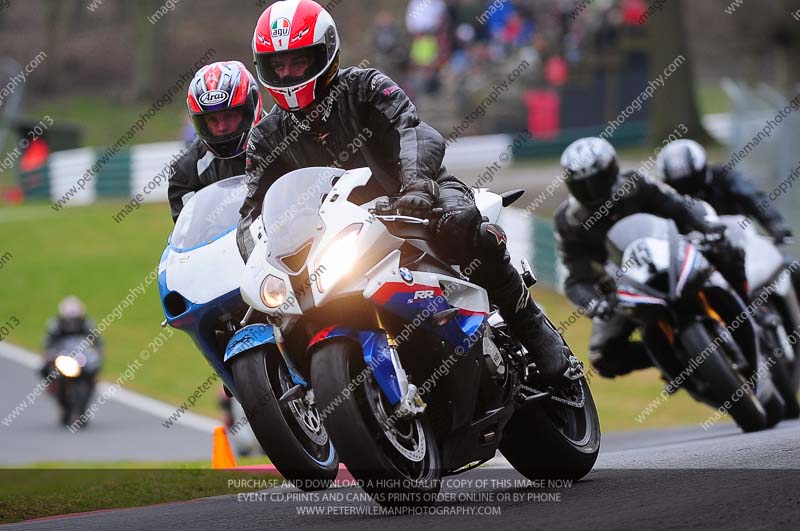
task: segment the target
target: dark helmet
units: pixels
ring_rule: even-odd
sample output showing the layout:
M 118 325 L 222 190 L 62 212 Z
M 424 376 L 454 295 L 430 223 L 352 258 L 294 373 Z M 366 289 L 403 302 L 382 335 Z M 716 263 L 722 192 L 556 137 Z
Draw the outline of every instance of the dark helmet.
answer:
M 669 143 L 659 154 L 657 160 L 658 175 L 662 180 L 680 193 L 690 195 L 696 192 L 705 184 L 708 177 L 708 168 L 706 152 L 702 146 L 693 140 L 683 139 Z
M 237 157 L 245 151 L 248 135 L 251 128 L 261 117 L 263 106 L 257 81 L 241 62 L 235 61 L 213 63 L 202 68 L 196 73 L 188 89 L 187 102 L 189 112 L 195 129 L 199 137 L 211 153 L 222 159 Z M 241 114 L 241 119 L 228 124 L 230 130 L 214 131 L 213 120 L 229 116 L 231 111 Z
M 587 137 L 575 141 L 566 148 L 561 157 L 561 163 L 566 177 L 565 181 L 570 194 L 582 205 L 588 207 L 598 206 L 611 197 L 613 188 L 617 180 L 619 172 L 619 167 L 617 155 L 612 145 L 604 139 L 597 137 Z

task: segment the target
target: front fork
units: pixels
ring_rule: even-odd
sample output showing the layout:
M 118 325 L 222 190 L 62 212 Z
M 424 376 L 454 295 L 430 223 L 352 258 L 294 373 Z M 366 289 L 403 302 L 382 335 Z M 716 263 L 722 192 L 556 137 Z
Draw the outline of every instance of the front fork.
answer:
M 413 384 L 409 382 L 407 374 L 401 363 L 397 349 L 398 343 L 381 320 L 380 313 L 376 307 L 375 315 L 378 328 L 384 332 L 386 337 L 386 344 L 385 351 L 391 362 L 395 377 L 400 390 L 400 399 L 395 408 L 395 414 L 401 418 L 409 418 L 420 415 L 425 411 L 426 405 L 419 394 L 418 388 Z

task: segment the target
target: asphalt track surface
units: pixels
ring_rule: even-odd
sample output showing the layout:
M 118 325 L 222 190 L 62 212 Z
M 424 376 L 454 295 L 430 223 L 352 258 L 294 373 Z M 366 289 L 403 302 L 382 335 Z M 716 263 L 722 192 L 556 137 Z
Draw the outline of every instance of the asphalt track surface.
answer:
M 40 462 L 65 461 L 69 462 L 92 461 L 138 461 L 203 460 L 210 459 L 212 446 L 211 429 L 202 430 L 179 423 L 166 429 L 162 424 L 174 410 L 174 406 L 146 411 L 132 407 L 119 400 L 108 400 L 100 406 L 94 419 L 85 429 L 72 432 L 58 424 L 58 410 L 55 400 L 45 393 L 35 398 L 34 402 L 6 425 L 0 423 L 0 466 L 18 466 Z M 6 415 L 28 396 L 41 380 L 34 368 L 0 357 L 0 373 L 2 377 L 0 391 L 0 417 L 8 422 Z
M 605 434 L 597 467 L 582 481 L 569 486 L 543 488 L 529 483 L 499 458 L 483 468 L 445 480 L 443 501 L 429 511 L 434 514 L 386 515 L 355 486 L 326 490 L 335 501 L 322 500 L 325 493 L 302 493 L 292 488 L 272 488 L 251 496 L 232 486 L 230 495 L 152 506 L 55 517 L 0 527 L 4 529 L 58 530 L 239 529 L 404 529 L 429 528 L 466 530 L 500 526 L 506 529 L 800 529 L 800 422 L 791 421 L 764 432 L 743 435 L 733 424 L 721 424 L 706 432 L 698 427 Z M 9 426 L 0 426 L 2 453 L 0 465 L 17 465 L 48 460 L 75 461 L 207 459 L 211 442 L 206 430 L 180 425 L 167 429 L 160 424 L 166 418 L 114 401 L 107 402 L 87 430 L 73 434 L 55 425 L 56 411 L 52 398 L 42 396 Z M 497 176 L 489 186 L 499 191 L 524 187 L 529 191 L 516 206 L 523 208 L 539 193 L 558 175 L 558 167 L 531 170 L 511 169 Z M 31 369 L 0 358 L 0 370 L 3 375 L 2 403 L 12 409 L 38 382 Z M 562 186 L 541 208 L 550 211 L 565 194 Z M 460 176 L 468 183 L 470 175 Z
M 183 502 L 51 518 L 1 526 L 5 529 L 34 530 L 144 530 L 169 528 L 174 531 L 206 529 L 271 530 L 301 528 L 315 530 L 362 529 L 399 530 L 425 528 L 469 530 L 491 527 L 509 529 L 800 529 L 800 422 L 794 421 L 760 433 L 744 434 L 728 423 L 705 432 L 700 427 L 610 435 L 605 440 L 596 468 L 582 481 L 569 486 L 532 485 L 499 459 L 492 465 L 445 480 L 444 499 L 427 514 L 385 515 L 354 486 L 307 494 L 292 488 L 277 487 L 252 494 L 238 493 L 234 484 L 229 495 Z M 333 501 L 322 498 L 327 494 Z

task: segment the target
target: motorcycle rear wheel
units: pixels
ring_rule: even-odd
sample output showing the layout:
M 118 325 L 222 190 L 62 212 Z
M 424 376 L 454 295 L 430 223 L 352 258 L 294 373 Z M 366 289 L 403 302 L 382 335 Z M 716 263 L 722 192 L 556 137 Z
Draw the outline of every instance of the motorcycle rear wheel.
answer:
M 601 434 L 597 411 L 590 389 L 584 377 L 571 385 L 580 386 L 584 399 L 583 407 L 578 408 L 549 398 L 525 406 L 515 413 L 504 429 L 499 447 L 502 453 L 516 470 L 530 480 L 549 479 L 579 480 L 589 473 L 597 460 L 600 446 Z
M 771 373 L 773 382 L 785 404 L 785 418 L 794 419 L 800 417 L 800 404 L 797 397 L 797 390 L 792 383 L 792 373 L 794 368 L 783 352 L 780 356 L 769 350 L 776 348 L 781 348 L 782 343 L 779 332 L 773 328 L 765 328 L 764 332 L 769 351 L 764 352 L 771 364 Z M 774 307 L 770 304 L 770 310 L 775 315 L 780 315 Z M 782 333 L 786 334 L 785 327 L 782 320 L 778 326 L 782 328 Z
M 731 405 L 728 411 L 743 431 L 750 432 L 762 430 L 768 427 L 768 413 L 751 388 L 743 391 L 741 397 L 734 401 L 736 395 L 746 382 L 742 375 L 734 370 L 731 365 L 731 357 L 726 354 L 727 345 L 723 342 L 702 361 L 696 367 L 693 373 L 700 381 L 708 385 L 708 394 L 718 408 L 727 403 Z M 700 322 L 694 322 L 686 327 L 681 334 L 681 341 L 689 358 L 683 362 L 688 363 L 690 359 L 697 358 L 712 345 L 714 341 L 705 324 Z

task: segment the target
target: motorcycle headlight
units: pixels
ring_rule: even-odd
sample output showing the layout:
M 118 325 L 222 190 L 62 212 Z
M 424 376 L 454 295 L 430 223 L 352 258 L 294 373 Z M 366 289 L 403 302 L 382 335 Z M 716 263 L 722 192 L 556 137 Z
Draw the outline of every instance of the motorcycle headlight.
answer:
M 357 239 L 364 224 L 353 224 L 342 230 L 321 254 L 317 261 L 315 269 L 317 286 L 320 292 L 323 292 L 331 287 L 351 269 L 357 257 L 355 253 Z
M 70 378 L 75 378 L 79 376 L 81 372 L 81 366 L 77 360 L 70 356 L 61 355 L 55 358 L 54 364 L 57 370 L 64 376 Z
M 287 291 L 285 281 L 272 275 L 268 275 L 261 284 L 260 294 L 262 302 L 269 308 L 276 308 L 282 305 L 286 299 Z

